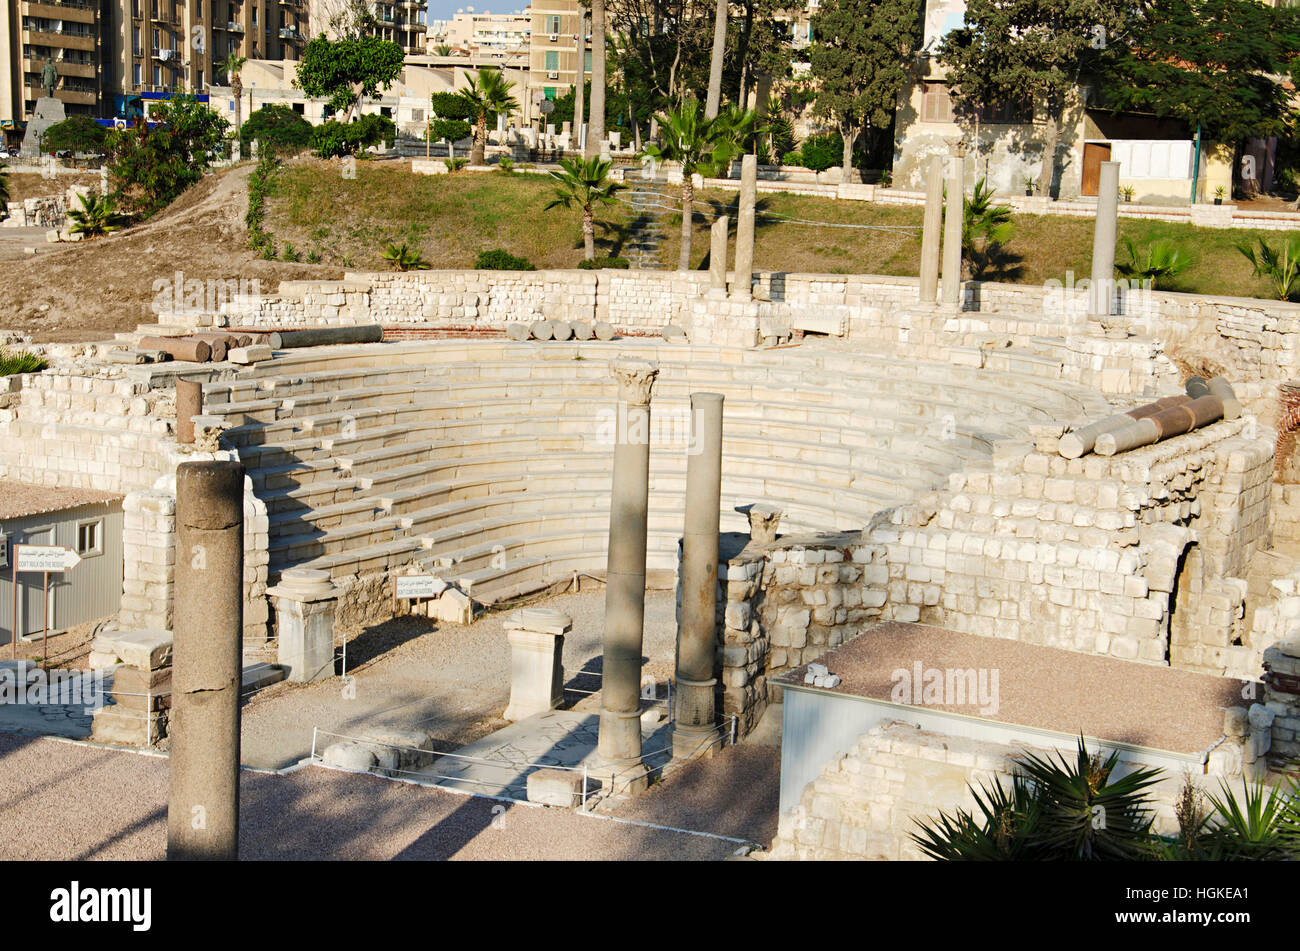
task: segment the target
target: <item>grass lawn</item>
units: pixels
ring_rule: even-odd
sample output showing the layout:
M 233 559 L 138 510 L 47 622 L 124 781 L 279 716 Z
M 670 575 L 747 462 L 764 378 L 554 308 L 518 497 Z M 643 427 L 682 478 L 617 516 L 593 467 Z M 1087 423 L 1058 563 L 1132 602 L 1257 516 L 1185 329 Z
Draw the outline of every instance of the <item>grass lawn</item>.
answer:
M 343 179 L 338 164 L 312 160 L 286 167 L 278 176 L 265 224 L 280 245 L 289 242 L 304 255 L 315 249 L 326 265 L 384 270 L 381 255 L 387 242 L 405 242 L 417 248 L 433 267 L 469 268 L 480 251 L 501 248 L 530 260 L 536 267 L 573 267 L 583 258 L 579 210 L 543 209 L 555 192 L 548 178 L 532 174 L 469 173 L 432 176 L 412 175 L 406 162 L 359 162 L 356 179 Z M 759 195 L 755 268 L 764 271 L 917 275 L 919 262 L 921 210 L 782 193 Z M 1234 247 L 1259 235 L 1275 245 L 1285 237 L 1279 233 L 1195 228 L 1188 225 L 1122 218 L 1118 229 L 1141 247 L 1156 239 L 1169 239 L 1189 254 L 1193 264 L 1166 289 L 1216 295 L 1269 297 L 1267 281 L 1252 276 L 1251 265 Z M 1036 285 L 1052 278 L 1064 281 L 1071 269 L 1077 281 L 1091 272 L 1092 220 L 1059 216 L 1016 215 L 1008 250 L 1013 257 L 1007 280 Z M 735 215 L 736 192 L 699 191 L 691 264 L 708 267 L 709 226 L 715 214 Z M 599 209 L 597 228 L 598 254 L 618 254 L 628 237 L 633 213 L 625 203 Z M 665 220 L 660 264 L 675 267 L 679 250 L 680 214 L 669 214 Z M 871 225 L 869 229 L 833 225 Z M 1126 257 L 1122 244 L 1116 259 Z

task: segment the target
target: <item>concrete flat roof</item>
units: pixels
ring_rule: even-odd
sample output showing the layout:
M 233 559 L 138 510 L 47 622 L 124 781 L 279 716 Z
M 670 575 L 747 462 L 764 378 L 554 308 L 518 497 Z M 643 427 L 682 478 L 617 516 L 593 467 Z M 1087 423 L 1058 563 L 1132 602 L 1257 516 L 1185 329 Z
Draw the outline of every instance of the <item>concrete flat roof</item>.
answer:
M 71 509 L 89 504 L 110 502 L 120 500 L 124 497 L 122 493 L 111 493 L 88 489 L 52 487 L 12 481 L 0 481 L 0 519 L 12 519 Z
M 834 689 L 804 685 L 807 664 L 773 680 L 775 684 L 837 695 L 892 702 L 982 719 L 1174 752 L 1193 753 L 1205 751 L 1223 735 L 1223 709 L 1243 704 L 1241 681 L 1167 667 L 958 632 L 922 624 L 885 622 L 815 660 L 842 680 Z M 997 671 L 996 708 L 981 709 L 978 695 L 958 704 L 955 692 L 946 689 L 940 701 L 924 693 L 927 670 L 956 671 L 983 671 L 989 688 Z M 918 663 L 922 673 L 921 684 L 913 688 Z M 896 674 L 906 670 L 907 680 Z

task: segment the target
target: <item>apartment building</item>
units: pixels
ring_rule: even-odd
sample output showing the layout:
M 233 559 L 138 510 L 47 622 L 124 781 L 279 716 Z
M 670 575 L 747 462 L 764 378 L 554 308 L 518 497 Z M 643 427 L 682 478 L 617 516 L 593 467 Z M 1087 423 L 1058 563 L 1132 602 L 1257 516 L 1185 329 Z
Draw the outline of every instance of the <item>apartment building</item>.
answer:
M 118 0 L 113 4 L 110 40 L 112 70 L 110 84 L 116 95 L 172 91 L 205 92 L 209 85 L 225 85 L 226 77 L 219 74 L 219 64 L 232 52 L 247 58 L 295 59 L 306 40 L 306 8 L 303 0 Z
M 0 121 L 10 124 L 23 121 L 34 112 L 36 100 L 47 94 L 40 79 L 45 63 L 52 61 L 58 74 L 54 96 L 63 102 L 66 114 L 98 115 L 101 110 L 105 64 L 102 59 L 103 23 L 100 4 L 91 0 L 0 0 L 0 102 Z
M 526 94 L 531 103 L 543 98 L 554 99 L 562 96 L 577 83 L 579 75 L 577 40 L 582 9 L 578 0 L 537 0 L 530 9 L 532 23 L 529 50 L 529 79 Z M 590 33 L 583 36 L 583 76 L 589 78 L 591 67 Z
M 476 11 L 473 6 L 458 11 L 451 19 L 440 21 L 431 29 L 428 39 L 429 49 L 433 50 L 440 46 L 447 46 L 453 49 L 488 55 L 497 53 L 507 56 L 528 52 L 532 30 L 532 10 L 526 7 L 523 11 L 495 14 L 489 11 Z

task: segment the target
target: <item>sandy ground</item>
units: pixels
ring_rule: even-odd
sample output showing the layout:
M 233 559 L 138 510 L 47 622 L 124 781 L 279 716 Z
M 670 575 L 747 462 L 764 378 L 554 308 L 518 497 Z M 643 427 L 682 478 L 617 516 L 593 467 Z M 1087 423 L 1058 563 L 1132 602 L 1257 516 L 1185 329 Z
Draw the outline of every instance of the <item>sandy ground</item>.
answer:
M 154 281 L 174 281 L 178 269 L 185 279 L 258 280 L 261 294 L 274 293 L 281 280 L 307 278 L 335 279 L 343 276 L 339 269 L 316 265 L 260 260 L 246 246 L 247 179 L 251 164 L 210 174 L 159 215 L 138 227 L 90 241 L 46 245 L 43 230 L 17 229 L 11 237 L 0 228 L 0 257 L 5 273 L 0 285 L 0 327 L 30 332 L 36 342 L 107 340 L 117 331 L 134 331 L 138 324 L 158 321 L 152 305 L 159 292 Z M 35 257 L 23 253 L 25 245 L 38 248 Z M 60 176 L 60 189 L 71 183 Z
M 457 795 L 446 791 L 310 767 L 285 776 L 244 772 L 240 786 L 241 859 L 387 860 L 391 859 L 550 860 L 718 860 L 734 853 L 738 845 L 729 841 L 568 812 Z M 165 856 L 167 759 L 52 740 L 0 735 L 0 860 L 159 860 Z
M 349 736 L 368 726 L 419 727 L 433 734 L 437 750 L 451 750 L 507 725 L 500 716 L 509 702 L 510 652 L 503 625 L 509 611 L 487 615 L 464 627 L 408 616 L 368 627 L 348 641 L 348 673 L 355 678 L 355 696 L 345 695 L 338 677 L 310 685 L 280 683 L 253 695 L 243 710 L 243 760 L 245 765 L 279 769 L 305 758 L 311 751 L 313 728 Z M 601 670 L 604 589 L 592 588 L 577 594 L 560 595 L 533 604 L 561 610 L 573 617 L 573 630 L 564 641 L 565 685 L 583 690 L 598 690 L 599 679 L 581 673 Z M 643 673 L 661 681 L 672 673 L 676 633 L 674 592 L 647 592 Z M 586 694 L 569 693 L 568 700 L 577 706 Z M 325 746 L 338 737 L 323 737 Z

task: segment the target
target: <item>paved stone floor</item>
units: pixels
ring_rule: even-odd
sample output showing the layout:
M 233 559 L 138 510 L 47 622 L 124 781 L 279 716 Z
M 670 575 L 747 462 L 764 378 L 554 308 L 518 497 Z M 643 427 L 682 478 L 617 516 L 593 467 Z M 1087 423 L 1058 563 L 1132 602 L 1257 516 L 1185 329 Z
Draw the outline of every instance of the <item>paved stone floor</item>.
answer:
M 410 778 L 420 781 L 421 776 L 428 777 L 432 784 L 455 789 L 523 800 L 527 798 L 526 781 L 529 774 L 540 768 L 580 769 L 585 764 L 595 766 L 599 718 L 597 714 L 570 710 L 553 710 L 515 723 L 455 751 L 455 755 L 442 757 Z M 642 748 L 647 754 L 645 762 L 653 771 L 671 759 L 671 731 L 665 723 L 642 731 Z
M 32 704 L 26 702 L 27 696 L 23 695 L 20 702 L 0 702 L 0 732 L 37 736 L 51 736 L 75 739 L 84 739 L 90 736 L 93 711 L 83 703 L 69 704 Z M 112 671 L 105 671 L 102 681 L 82 684 L 81 680 L 94 674 L 82 674 L 69 683 L 68 689 L 76 689 L 85 697 L 105 696 L 112 686 Z M 4 659 L 0 664 L 0 675 L 15 669 L 16 663 Z M 15 692 L 15 701 L 20 699 Z
M 244 772 L 241 778 L 240 851 L 241 859 L 314 860 L 720 860 L 736 852 L 736 842 L 654 825 L 457 794 L 447 790 L 310 767 L 285 775 Z M 0 860 L 159 860 L 164 857 L 168 760 L 164 757 L 108 749 L 53 739 L 0 734 Z

